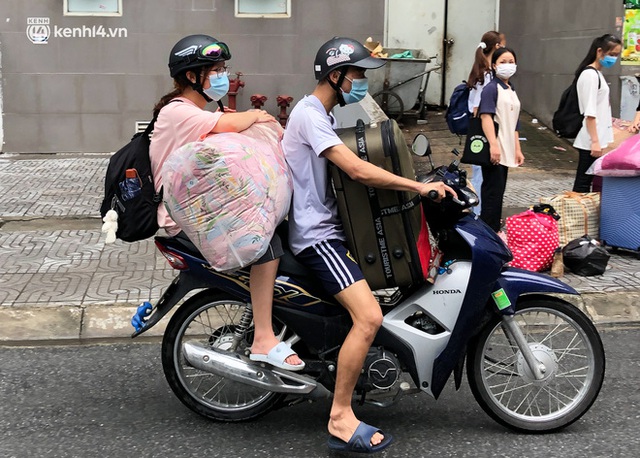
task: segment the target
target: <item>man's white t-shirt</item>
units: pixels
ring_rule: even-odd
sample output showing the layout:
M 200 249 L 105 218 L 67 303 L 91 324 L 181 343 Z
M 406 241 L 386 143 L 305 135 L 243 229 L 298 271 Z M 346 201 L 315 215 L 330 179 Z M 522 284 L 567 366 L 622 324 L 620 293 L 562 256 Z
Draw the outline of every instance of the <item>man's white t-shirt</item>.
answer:
M 573 146 L 580 149 L 590 151 L 591 149 L 591 139 L 586 127 L 586 116 L 596 117 L 596 127 L 598 138 L 601 148 L 606 148 L 608 144 L 613 142 L 612 113 L 609 98 L 610 91 L 608 85 L 601 72 L 587 67 L 580 75 L 577 81 L 577 90 L 580 112 L 585 116 L 582 127 L 575 139 Z M 598 81 L 600 81 L 600 88 L 598 88 Z
M 335 119 L 326 110 L 321 102 L 317 97 L 310 95 L 298 102 L 290 114 L 282 143 L 282 147 L 293 178 L 293 199 L 289 214 L 289 243 L 294 254 L 298 254 L 306 248 L 325 240 L 335 239 L 346 241 L 339 215 L 327 168 L 329 161 L 321 155 L 326 149 L 343 143 L 334 131 Z

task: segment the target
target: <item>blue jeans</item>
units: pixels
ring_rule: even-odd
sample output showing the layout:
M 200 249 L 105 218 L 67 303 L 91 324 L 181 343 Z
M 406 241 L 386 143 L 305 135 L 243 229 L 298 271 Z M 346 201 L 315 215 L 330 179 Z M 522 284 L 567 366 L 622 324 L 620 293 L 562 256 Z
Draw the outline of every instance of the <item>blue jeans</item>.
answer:
M 475 214 L 480 215 L 481 213 L 481 207 L 482 203 L 481 198 L 481 190 L 483 178 L 482 171 L 482 167 L 477 165 L 472 165 L 472 176 L 470 180 L 469 180 L 471 184 L 475 190 L 478 197 L 478 205 L 472 208 Z

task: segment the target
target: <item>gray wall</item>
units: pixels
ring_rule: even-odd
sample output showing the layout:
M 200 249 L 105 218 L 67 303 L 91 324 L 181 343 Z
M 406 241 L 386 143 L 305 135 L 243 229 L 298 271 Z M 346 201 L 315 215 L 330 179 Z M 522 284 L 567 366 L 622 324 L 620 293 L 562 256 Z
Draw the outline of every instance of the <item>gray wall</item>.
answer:
M 623 1 L 619 0 L 538 0 L 534 1 L 502 1 L 500 15 L 500 31 L 506 34 L 509 46 L 516 51 L 518 59 L 518 73 L 514 80 L 523 108 L 550 126 L 553 113 L 556 109 L 563 90 L 571 83 L 575 70 L 586 55 L 593 39 L 605 33 L 611 33 L 621 36 L 621 30 L 616 28 L 616 17 L 624 17 Z M 618 64 L 612 68 L 603 72 L 610 85 L 613 116 L 619 116 L 620 106 L 620 75 L 638 72 L 638 67 L 622 66 Z
M 257 92 L 269 97 L 265 109 L 277 115 L 276 96 L 283 93 L 294 97 L 294 103 L 313 88 L 313 60 L 319 46 L 334 35 L 344 35 L 363 40 L 370 35 L 382 41 L 384 29 L 384 0 L 292 0 L 292 17 L 288 19 L 250 19 L 234 18 L 234 0 L 124 0 L 123 17 L 65 17 L 62 13 L 63 0 L 1 0 L 0 5 L 0 40 L 4 139 L 3 152 L 96 152 L 115 151 L 133 135 L 135 121 L 148 120 L 154 103 L 172 88 L 167 66 L 169 50 L 182 36 L 194 33 L 206 33 L 230 45 L 233 57 L 229 64 L 233 72 L 241 71 L 246 84 L 237 99 L 238 109 L 250 108 L 250 96 Z M 54 36 L 54 27 L 94 27 L 127 28 L 127 38 L 67 38 Z M 26 35 L 28 17 L 50 17 L 51 36 L 47 44 L 32 44 Z

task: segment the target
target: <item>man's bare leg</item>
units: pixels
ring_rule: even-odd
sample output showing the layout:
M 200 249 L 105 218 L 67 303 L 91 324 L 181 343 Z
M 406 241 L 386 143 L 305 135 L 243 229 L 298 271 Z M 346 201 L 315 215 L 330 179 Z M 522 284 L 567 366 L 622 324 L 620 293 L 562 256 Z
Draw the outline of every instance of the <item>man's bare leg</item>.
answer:
M 361 280 L 351 285 L 336 295 L 336 299 L 349 311 L 353 322 L 353 326 L 346 338 L 338 356 L 336 384 L 328 428 L 330 434 L 346 442 L 352 437 L 360 422 L 353 411 L 351 403 L 354 388 L 361 371 L 367 353 L 382 322 L 382 313 L 379 305 L 373 296 L 365 280 Z M 371 439 L 371 445 L 378 445 L 385 437 L 381 434 L 376 432 Z

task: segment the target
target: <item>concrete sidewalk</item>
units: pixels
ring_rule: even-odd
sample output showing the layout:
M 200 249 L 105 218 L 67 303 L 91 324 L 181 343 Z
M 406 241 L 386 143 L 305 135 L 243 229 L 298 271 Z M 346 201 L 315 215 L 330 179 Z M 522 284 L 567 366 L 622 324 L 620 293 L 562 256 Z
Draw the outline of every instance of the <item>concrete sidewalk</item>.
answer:
M 128 337 L 133 330 L 128 321 L 140 302 L 157 300 L 174 277 L 174 272 L 156 250 L 152 239 L 131 244 L 119 241 L 105 246 L 98 210 L 102 198 L 104 174 L 109 155 L 5 155 L 0 155 L 0 311 L 0 343 L 59 340 L 72 341 Z M 504 216 L 518 212 L 538 202 L 539 198 L 571 189 L 577 157 L 569 145 L 523 114 L 521 135 L 527 139 L 522 145 L 526 160 L 526 167 L 510 171 L 504 207 Z M 563 280 L 583 294 L 587 311 L 596 323 L 640 321 L 640 261 L 635 254 L 622 252 L 612 255 L 606 274 L 596 277 L 581 277 L 567 273 Z M 436 165 L 452 160 L 451 147 L 462 149 L 457 138 L 448 132 L 441 113 L 431 112 L 428 124 L 406 125 L 403 130 L 409 143 L 421 130 L 431 139 Z M 420 158 L 415 163 L 418 172 L 428 169 L 428 162 Z M 166 318 L 150 334 L 161 335 Z

